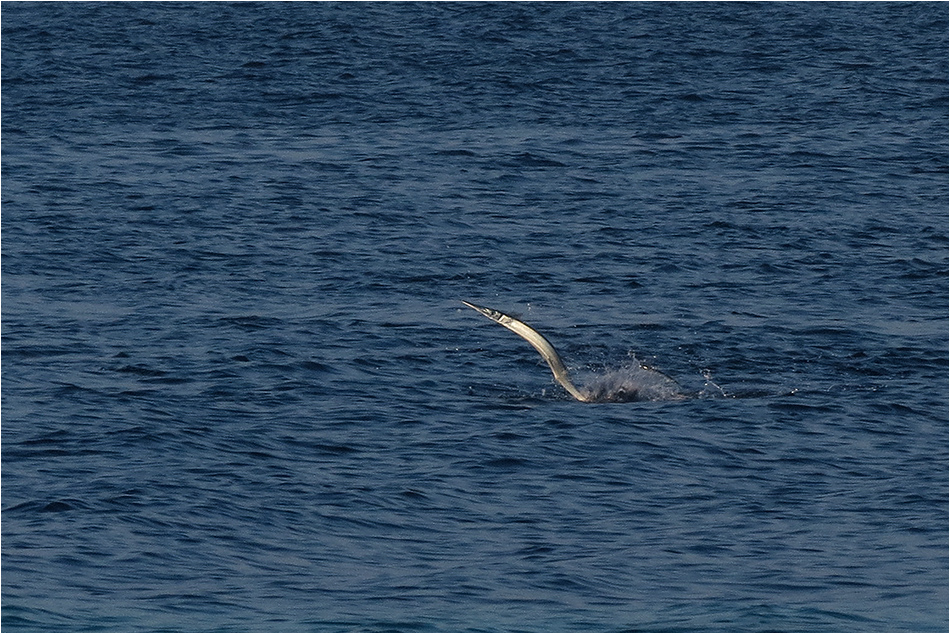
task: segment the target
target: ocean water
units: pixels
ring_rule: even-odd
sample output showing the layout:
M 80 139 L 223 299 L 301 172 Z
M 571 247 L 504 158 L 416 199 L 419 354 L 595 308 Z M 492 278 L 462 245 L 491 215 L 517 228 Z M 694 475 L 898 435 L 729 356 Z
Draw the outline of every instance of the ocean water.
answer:
M 2 28 L 2 628 L 12 631 L 948 631 L 948 5 L 916 3 L 458 3 L 3 3 Z M 517 315 L 553 341 L 579 384 L 636 380 L 640 362 L 674 377 L 688 398 L 588 405 L 570 399 L 529 344 L 459 303 L 462 299 Z

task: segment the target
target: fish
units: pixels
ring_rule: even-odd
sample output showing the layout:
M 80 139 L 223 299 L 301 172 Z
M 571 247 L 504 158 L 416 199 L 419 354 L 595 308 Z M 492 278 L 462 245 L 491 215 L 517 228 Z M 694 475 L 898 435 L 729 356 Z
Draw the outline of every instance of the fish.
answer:
M 462 300 L 463 304 L 525 339 L 539 353 L 549 366 L 556 382 L 578 401 L 587 403 L 620 402 L 643 400 L 659 400 L 663 398 L 684 398 L 675 380 L 660 372 L 643 364 L 637 364 L 636 373 L 612 373 L 595 382 L 591 387 L 579 387 L 574 384 L 562 359 L 550 341 L 529 325 L 499 310 L 481 306 Z

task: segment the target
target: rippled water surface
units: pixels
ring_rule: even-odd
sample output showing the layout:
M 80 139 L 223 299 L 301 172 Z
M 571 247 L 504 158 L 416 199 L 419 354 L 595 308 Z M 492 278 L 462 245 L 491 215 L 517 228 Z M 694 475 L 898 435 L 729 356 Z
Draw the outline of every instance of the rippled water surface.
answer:
M 347 631 L 351 630 L 946 631 L 948 626 L 947 287 L 947 4 L 921 3 L 577 3 L 433 4 L 5 3 L 2 9 L 2 566 L 3 630 Z M 635 379 L 641 362 L 672 376 L 689 398 L 589 405 L 572 400 L 527 343 L 459 303 L 463 299 L 517 315 L 553 341 L 579 384 Z

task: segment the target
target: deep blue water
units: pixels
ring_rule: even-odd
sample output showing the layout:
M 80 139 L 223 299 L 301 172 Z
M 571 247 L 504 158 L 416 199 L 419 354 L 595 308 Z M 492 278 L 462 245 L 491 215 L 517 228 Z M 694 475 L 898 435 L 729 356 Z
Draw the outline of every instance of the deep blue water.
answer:
M 948 631 L 948 149 L 947 3 L 291 4 L 5 3 L 2 8 L 2 619 L 3 630 L 244 631 L 355 630 Z M 676 378 L 690 399 L 595 405 L 572 401 L 527 343 L 461 305 L 461 298 L 518 315 L 552 339 L 581 383 L 643 360 Z

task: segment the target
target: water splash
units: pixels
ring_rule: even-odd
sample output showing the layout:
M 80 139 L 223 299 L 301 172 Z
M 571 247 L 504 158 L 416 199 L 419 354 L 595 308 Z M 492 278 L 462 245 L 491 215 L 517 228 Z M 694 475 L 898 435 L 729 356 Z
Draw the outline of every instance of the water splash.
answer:
M 713 381 L 711 377 L 711 369 L 703 369 L 702 374 L 705 381 L 703 388 L 699 393 L 698 397 L 703 398 L 730 397 L 723 388 Z
M 607 371 L 597 375 L 588 380 L 584 390 L 592 402 L 618 402 L 680 400 L 687 397 L 674 379 L 643 363 L 631 354 L 631 361 L 623 367 Z

